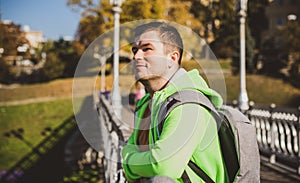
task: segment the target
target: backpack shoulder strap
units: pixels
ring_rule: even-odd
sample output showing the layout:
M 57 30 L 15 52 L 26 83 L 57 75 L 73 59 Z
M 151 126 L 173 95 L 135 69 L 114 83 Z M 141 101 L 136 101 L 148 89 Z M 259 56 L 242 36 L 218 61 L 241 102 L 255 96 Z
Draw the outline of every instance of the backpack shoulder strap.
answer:
M 218 128 L 219 127 L 221 119 L 221 118 L 218 112 L 214 106 L 207 97 L 202 92 L 194 90 L 182 90 L 175 93 L 168 97 L 161 107 L 159 112 L 158 119 L 159 123 L 158 127 L 159 135 L 162 131 L 162 130 L 165 118 L 167 117 L 172 110 L 178 106 L 182 105 L 186 103 L 192 103 L 201 105 L 209 111 L 210 111 L 217 121 Z
M 192 103 L 199 104 L 203 106 L 209 110 L 217 114 L 219 114 L 218 113 L 215 107 L 208 98 L 208 97 L 203 94 L 202 92 L 194 90 L 183 90 L 179 91 L 170 96 L 169 98 L 173 100 L 179 101 L 179 104 L 177 101 L 176 105 L 173 105 L 169 107 L 170 112 L 171 110 L 179 105 L 186 103 Z

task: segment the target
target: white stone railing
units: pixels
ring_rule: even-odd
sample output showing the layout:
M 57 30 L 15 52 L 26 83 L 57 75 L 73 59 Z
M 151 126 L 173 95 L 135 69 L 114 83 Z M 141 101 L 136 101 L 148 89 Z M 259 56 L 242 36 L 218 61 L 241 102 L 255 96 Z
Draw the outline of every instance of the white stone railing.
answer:
M 99 115 L 99 119 L 102 139 L 103 143 L 103 152 L 100 153 L 103 154 L 102 160 L 103 166 L 104 171 L 103 172 L 104 182 L 125 182 L 125 178 L 123 172 L 122 165 L 121 150 L 124 145 L 124 138 L 122 128 L 122 124 L 119 119 L 115 115 L 112 107 L 108 101 L 103 97 L 99 95 L 100 100 L 96 103 L 96 107 Z
M 300 113 L 299 109 L 277 108 L 273 104 L 269 108 L 259 107 L 254 107 L 247 112 L 250 119 L 255 125 L 257 134 L 257 139 L 258 143 L 261 153 L 262 157 L 268 158 L 270 163 L 287 169 L 300 175 L 300 153 L 299 149 L 300 145 Z

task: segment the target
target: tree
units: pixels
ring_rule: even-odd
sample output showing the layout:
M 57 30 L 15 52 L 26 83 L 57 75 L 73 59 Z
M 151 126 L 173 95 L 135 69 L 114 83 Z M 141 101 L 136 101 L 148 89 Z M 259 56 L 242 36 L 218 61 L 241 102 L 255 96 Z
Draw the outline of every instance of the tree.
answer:
M 74 74 L 81 55 L 83 53 L 84 49 L 82 45 L 77 41 L 71 41 L 65 40 L 61 38 L 57 41 L 55 41 L 51 43 L 47 44 L 48 46 L 46 50 L 47 54 L 47 59 L 45 66 L 45 67 L 49 67 L 52 66 L 56 68 L 52 71 L 55 71 L 55 77 L 51 76 L 50 79 L 53 79 L 59 77 L 73 77 Z M 47 74 L 53 75 L 51 74 L 53 73 L 48 72 L 44 72 L 48 78 Z
M 300 39 L 300 21 L 292 20 L 288 21 L 286 26 L 283 30 L 282 36 L 283 35 L 285 41 L 285 45 L 284 46 L 288 52 L 287 65 L 290 66 L 289 75 L 291 82 L 296 86 L 300 88 Z
M 78 28 L 76 37 L 78 38 L 78 41 L 86 47 L 100 35 L 101 35 L 102 32 L 104 32 L 104 28 L 103 27 L 104 23 L 99 17 L 92 15 L 88 15 L 87 17 L 83 17 L 80 21 L 79 27 Z
M 80 11 L 82 15 L 79 26 L 77 30 L 76 39 L 82 44 L 86 47 L 99 36 L 110 29 L 114 27 L 114 22 L 112 8 L 108 0 L 106 1 L 81 0 L 80 0 L 68 0 L 67 5 L 71 6 L 75 10 Z M 122 5 L 122 9 L 127 11 L 121 12 L 120 22 L 123 23 L 130 21 L 142 19 L 159 19 L 163 17 L 164 9 L 164 1 L 158 0 L 146 0 L 142 1 L 136 0 L 131 0 L 127 1 L 124 1 Z
M 250 30 L 248 25 L 246 25 L 246 32 L 245 30 L 246 36 L 246 40 L 245 45 L 246 43 L 246 71 L 249 73 L 253 73 L 255 69 L 254 60 L 255 51 L 254 53 L 255 43 L 255 41 L 251 34 L 251 30 Z M 233 49 L 234 49 L 232 57 L 232 70 L 233 74 L 238 74 L 240 70 L 240 59 L 241 61 L 240 54 L 240 37 L 235 37 L 234 43 L 235 42 Z M 239 35 L 239 31 L 237 34 Z
M 44 63 L 42 62 L 39 63 L 41 67 L 37 69 L 30 75 L 26 74 L 21 75 L 18 81 L 22 81 L 24 83 L 33 83 L 53 80 L 54 79 L 65 77 L 73 77 L 78 63 L 81 55 L 84 51 L 84 47 L 77 41 L 71 41 L 60 38 L 59 40 L 55 41 L 50 40 L 45 43 L 41 51 L 48 54 L 47 55 Z
M 64 69 L 62 77 L 73 77 L 75 73 L 76 68 L 80 59 L 80 57 L 83 52 L 82 46 L 76 41 L 72 41 L 74 42 L 69 42 L 69 43 L 65 49 L 66 51 L 59 54 L 59 58 L 64 64 Z
M 275 77 L 280 77 L 282 78 L 289 77 L 290 81 L 295 83 L 299 83 L 300 75 L 299 64 L 300 66 L 300 42 L 299 38 L 300 34 L 300 22 L 291 20 L 287 22 L 286 26 L 277 28 L 277 29 L 272 36 L 264 41 L 263 44 L 261 53 L 263 58 L 263 66 L 262 73 Z
M 111 11 L 111 6 L 109 5 L 109 1 L 105 1 L 87 0 L 68 0 L 67 3 L 68 6 L 72 7 L 73 10 L 81 12 L 82 17 L 80 21 L 79 25 L 77 29 L 76 38 L 80 43 L 86 47 L 99 36 L 106 31 L 113 27 L 113 15 Z
M 43 68 L 39 72 L 41 73 L 41 77 L 42 81 L 48 81 L 59 78 L 63 75 L 64 68 L 64 64 L 62 63 L 58 57 L 54 52 L 51 52 L 47 54 L 47 60 Z
M 5 63 L 1 57 L 0 58 L 0 83 L 3 83 L 8 84 L 12 81 L 12 77 L 10 72 L 9 70 L 9 66 Z
M 275 77 L 282 77 L 280 70 L 287 66 L 286 65 L 287 52 L 283 51 L 284 49 L 283 39 L 275 35 L 274 35 L 264 41 L 262 45 L 261 53 L 262 57 L 263 67 L 261 71 L 264 74 Z
M 163 18 L 164 9 L 165 5 L 165 0 L 142 0 L 144 1 L 136 0 L 130 0 L 128 1 L 124 1 L 122 5 L 122 9 L 127 11 L 123 11 L 122 14 L 120 21 L 123 23 L 130 21 L 144 19 L 159 19 Z
M 219 20 L 218 23 L 213 23 L 212 28 L 213 34 L 215 38 L 211 44 L 212 49 L 218 58 L 232 58 L 232 70 L 235 75 L 239 72 L 240 60 L 240 33 L 239 26 L 240 24 L 238 11 L 236 11 L 234 1 L 215 1 L 212 6 L 213 11 L 216 12 L 213 16 L 213 19 Z M 254 64 L 253 64 L 255 41 L 251 35 L 251 31 L 248 25 L 248 18 L 247 16 L 246 27 L 246 68 L 248 72 L 253 72 Z
M 22 46 L 26 44 L 29 46 L 29 42 L 25 37 L 25 35 L 23 31 L 21 30 L 20 25 L 17 25 L 12 22 L 5 22 L 0 21 L 0 47 L 4 48 L 4 51 L 3 56 L 8 56 L 6 55 L 15 56 L 18 54 L 17 49 L 20 46 Z M 29 54 L 28 51 L 27 54 Z
M 255 40 L 256 43 L 255 48 L 257 49 L 261 49 L 261 43 L 262 37 L 261 39 L 262 32 L 268 28 L 268 20 L 266 16 L 266 12 L 265 10 L 269 3 L 269 0 L 250 0 L 252 1 L 248 1 L 248 19 L 249 27 L 251 30 L 251 34 Z
M 215 53 L 219 58 L 238 57 L 239 53 L 238 51 L 239 43 L 239 22 L 238 18 L 237 13 L 234 9 L 234 5 L 232 1 L 221 1 L 217 3 L 212 7 L 215 7 L 215 11 L 219 11 L 221 12 L 217 14 L 215 18 L 219 20 L 219 25 L 215 25 L 214 27 L 219 27 L 212 30 L 214 30 L 215 38 L 211 45 Z

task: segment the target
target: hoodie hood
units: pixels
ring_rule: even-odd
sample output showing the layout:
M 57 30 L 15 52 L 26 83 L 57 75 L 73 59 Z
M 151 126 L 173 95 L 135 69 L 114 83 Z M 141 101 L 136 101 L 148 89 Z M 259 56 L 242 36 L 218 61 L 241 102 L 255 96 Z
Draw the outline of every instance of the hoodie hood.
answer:
M 210 88 L 208 86 L 205 80 L 200 76 L 199 72 L 195 69 L 188 72 L 181 68 L 175 74 L 166 87 L 162 90 L 155 93 L 155 95 L 160 95 L 161 100 L 164 100 L 171 95 L 176 92 L 183 90 L 197 90 L 201 92 L 207 96 L 215 106 L 215 107 L 220 108 L 223 103 L 223 100 L 221 96 L 217 92 Z

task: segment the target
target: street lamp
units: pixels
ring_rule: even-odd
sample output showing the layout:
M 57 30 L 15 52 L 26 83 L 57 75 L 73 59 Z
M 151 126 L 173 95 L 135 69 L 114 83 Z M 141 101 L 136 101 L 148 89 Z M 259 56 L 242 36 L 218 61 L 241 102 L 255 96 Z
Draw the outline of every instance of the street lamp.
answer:
M 25 138 L 24 139 L 23 133 L 24 135 L 24 130 L 23 128 L 19 128 L 15 130 L 14 129 L 9 131 L 5 133 L 4 134 L 5 137 L 7 138 L 14 137 L 20 140 L 26 145 L 34 151 L 39 154 L 39 151 L 35 149 L 34 145 Z
M 1 48 L 0 46 L 0 57 L 1 59 L 3 52 L 4 54 L 4 48 Z
M 239 104 L 239 108 L 243 111 L 249 110 L 248 97 L 246 89 L 246 46 L 245 25 L 247 13 L 247 1 L 249 0 L 240 0 L 240 8 L 239 12 L 240 18 L 240 85 Z
M 99 60 L 101 65 L 101 87 L 100 91 L 101 93 L 105 92 L 105 72 L 106 68 L 105 66 L 108 55 L 111 51 L 111 49 L 107 48 L 103 48 L 95 47 L 94 49 L 94 53 L 93 57 Z
M 297 15 L 293 14 L 289 14 L 287 17 L 288 21 L 296 21 L 297 19 Z
M 119 41 L 120 27 L 119 23 L 120 15 L 121 11 L 122 11 L 120 7 L 122 3 L 122 0 L 110 0 L 110 4 L 114 7 L 112 9 L 114 13 L 114 50 L 113 55 L 114 53 L 113 60 L 113 68 L 114 78 L 112 96 L 112 104 L 114 108 L 115 112 L 115 113 L 120 120 L 121 118 L 121 98 L 119 86 Z

